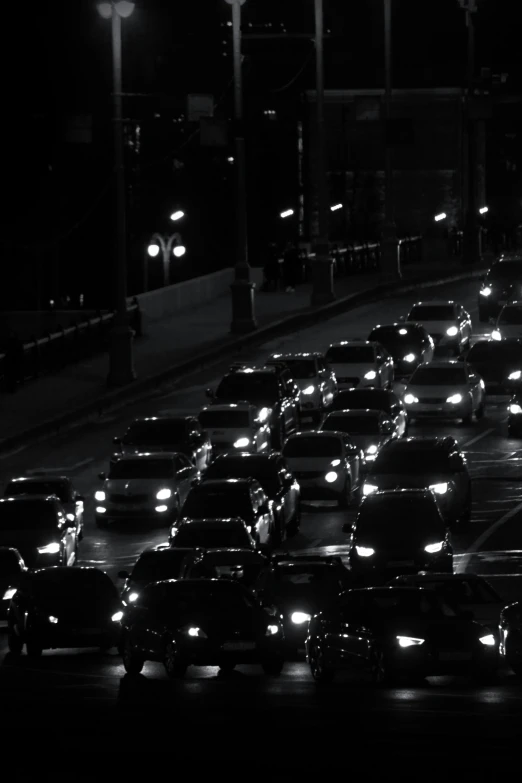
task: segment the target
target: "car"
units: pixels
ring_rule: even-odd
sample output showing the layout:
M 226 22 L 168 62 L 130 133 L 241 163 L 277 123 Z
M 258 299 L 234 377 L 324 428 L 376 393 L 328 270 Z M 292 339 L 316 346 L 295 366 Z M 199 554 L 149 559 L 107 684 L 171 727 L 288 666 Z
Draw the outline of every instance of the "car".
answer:
M 429 676 L 446 675 L 471 676 L 480 681 L 491 679 L 498 667 L 498 649 L 494 637 L 488 629 L 475 622 L 470 614 L 459 612 L 443 601 L 434 591 L 411 587 L 372 587 L 347 591 L 339 596 L 337 602 L 311 620 L 306 642 L 307 658 L 313 678 L 319 683 L 331 682 L 339 669 L 367 669 L 374 685 L 387 685 L 402 677 L 415 682 Z
M 491 338 L 497 343 L 506 339 L 518 339 L 522 338 L 522 302 L 516 301 L 504 306 L 500 312 L 496 320 L 495 327 L 491 334 Z
M 316 353 L 296 353 L 274 354 L 267 360 L 266 365 L 270 366 L 275 364 L 282 363 L 287 367 L 298 386 L 300 391 L 300 399 L 301 417 L 310 416 L 315 423 L 319 422 L 323 412 L 332 402 L 337 392 L 337 383 L 335 375 L 322 354 Z
M 394 365 L 392 357 L 379 343 L 361 340 L 351 340 L 331 344 L 325 354 L 325 359 L 335 372 L 338 389 L 373 387 L 388 389 L 392 387 L 394 376 Z
M 101 472 L 98 476 L 103 483 L 101 489 L 94 492 L 95 506 L 95 520 L 98 527 L 107 527 L 111 522 L 141 520 L 164 522 L 167 526 L 179 517 L 180 509 L 188 494 L 193 481 L 199 477 L 199 472 L 186 455 L 181 453 L 171 454 L 162 452 L 138 454 L 122 457 L 111 464 L 109 473 Z
M 113 442 L 118 448 L 115 457 L 122 455 L 131 456 L 136 454 L 165 452 L 185 454 L 193 465 L 200 471 L 204 471 L 212 459 L 212 445 L 208 434 L 204 432 L 196 415 L 180 415 L 176 416 L 145 417 L 136 419 L 132 422 L 123 436 L 114 438 Z
M 519 299 L 522 293 L 522 256 L 515 255 L 510 257 L 505 257 L 493 264 L 483 279 L 480 287 L 478 299 L 479 322 L 486 323 L 497 317 L 504 305 L 512 301 Z
M 447 524 L 463 530 L 469 526 L 471 517 L 472 494 L 471 479 L 464 455 L 459 448 L 457 441 L 451 435 L 441 437 L 409 437 L 405 439 L 393 441 L 385 446 L 369 469 L 363 488 L 364 498 L 378 490 L 403 489 L 430 489 L 435 493 L 443 516 Z
M 422 572 L 417 574 L 397 576 L 390 585 L 420 587 L 436 591 L 450 605 L 464 611 L 472 611 L 476 621 L 482 625 L 487 626 L 493 634 L 498 635 L 500 613 L 507 603 L 492 587 L 486 579 L 475 574 L 432 573 Z
M 265 566 L 267 562 L 267 558 L 259 552 L 251 549 L 231 548 L 224 548 L 220 549 L 196 549 L 184 558 L 179 578 L 184 579 L 232 579 L 239 582 L 248 588 L 252 588 L 260 572 Z
M 204 476 L 204 480 L 212 479 L 243 478 L 251 477 L 258 481 L 268 497 L 272 502 L 278 534 L 281 541 L 287 535 L 292 535 L 298 531 L 300 524 L 301 511 L 300 504 L 300 487 L 297 481 L 289 469 L 284 457 L 278 452 L 270 452 L 261 454 L 236 453 L 222 455 L 215 459 Z
M 453 573 L 453 550 L 450 533 L 442 516 L 433 492 L 425 489 L 396 489 L 376 492 L 363 499 L 350 536 L 350 563 L 353 576 L 365 580 L 385 580 L 394 575 L 426 570 Z
M 268 409 L 259 409 L 248 403 L 231 403 L 220 405 L 214 405 L 206 407 L 199 413 L 198 419 L 203 429 L 208 433 L 211 440 L 214 458 L 220 454 L 233 451 L 251 452 L 255 453 L 270 449 L 271 437 L 269 418 L 270 413 Z
M 189 666 L 218 666 L 224 671 L 231 671 L 239 664 L 260 664 L 266 674 L 278 676 L 284 667 L 282 626 L 279 619 L 269 615 L 249 590 L 232 580 L 197 579 L 193 580 L 171 580 L 154 583 L 144 589 L 135 603 L 126 608 L 122 622 L 123 630 L 122 654 L 124 668 L 129 675 L 141 673 L 146 660 L 163 662 L 168 678 L 175 679 L 183 677 Z
M 518 438 L 522 437 L 522 391 L 513 395 L 512 396 L 509 402 L 508 409 L 508 436 L 512 438 Z
M 12 547 L 18 550 L 28 568 L 51 566 L 73 566 L 78 560 L 78 537 L 76 524 L 68 520 L 62 505 L 56 496 L 21 495 L 17 497 L 0 499 L 0 546 Z
M 505 658 L 508 664 L 518 677 L 522 677 L 522 602 L 514 602 L 505 607 L 501 612 L 499 624 L 500 646 L 500 652 Z
M 292 473 L 299 483 L 302 499 L 327 500 L 336 500 L 340 508 L 346 508 L 358 501 L 362 480 L 362 470 L 364 462 L 364 455 L 347 434 L 339 432 L 300 432 L 290 437 L 284 445 L 282 453 Z
M 396 425 L 399 437 L 406 436 L 408 428 L 408 414 L 402 401 L 395 392 L 389 390 L 370 388 L 356 389 L 344 390 L 338 393 L 327 413 L 342 410 L 365 410 L 369 409 L 382 411 L 390 417 Z
M 396 380 L 402 378 L 410 376 L 420 363 L 432 361 L 435 350 L 434 342 L 425 328 L 421 324 L 405 322 L 393 323 L 376 325 L 369 334 L 368 340 L 380 343 L 392 357 L 394 364 L 394 376 Z
M 280 448 L 289 434 L 298 428 L 300 413 L 299 402 L 296 398 L 292 380 L 288 370 L 282 374 L 277 367 L 269 367 L 255 368 L 247 366 L 241 366 L 226 373 L 218 385 L 216 390 L 208 389 L 205 392 L 213 405 L 235 402 L 248 402 L 260 409 L 268 408 L 270 412 L 269 420 L 271 431 L 271 440 L 273 448 Z
M 437 349 L 444 348 L 457 355 L 462 354 L 469 347 L 472 334 L 472 324 L 470 315 L 459 303 L 449 300 L 434 300 L 430 301 L 420 301 L 412 307 L 405 321 L 420 323 L 430 335 Z
M 130 573 L 126 570 L 119 571 L 118 578 L 125 580 L 121 595 L 122 604 L 126 605 L 136 601 L 142 589 L 152 582 L 168 579 L 179 578 L 185 557 L 194 551 L 192 548 L 171 548 L 167 543 L 142 552 Z
M 0 620 L 5 620 L 10 602 L 18 586 L 23 575 L 28 570 L 20 554 L 17 549 L 10 547 L 0 547 Z
M 105 651 L 119 644 L 122 607 L 116 587 L 106 573 L 97 568 L 85 567 L 71 568 L 55 567 L 39 569 L 25 573 L 11 602 L 8 613 L 8 645 L 11 655 L 20 655 L 25 644 L 28 657 L 39 657 L 45 649 L 98 647 Z
M 326 417 L 321 427 L 321 431 L 336 431 L 348 434 L 357 447 L 364 453 L 364 464 L 374 461 L 381 448 L 391 440 L 398 437 L 398 428 L 394 421 L 386 414 L 379 410 L 345 410 L 331 413 Z
M 63 476 L 49 475 L 42 472 L 28 476 L 22 476 L 14 478 L 9 482 L 4 492 L 4 497 L 17 497 L 21 495 L 54 495 L 58 497 L 67 516 L 68 521 L 75 522 L 77 531 L 78 541 L 82 540 L 84 533 L 84 496 L 77 492 L 70 478 Z
M 180 518 L 201 519 L 211 516 L 218 518 L 240 518 L 244 520 L 254 540 L 261 546 L 270 546 L 276 543 L 278 536 L 274 505 L 258 481 L 252 478 L 213 479 L 205 481 L 192 487 L 183 506 Z
M 465 426 L 471 424 L 474 416 L 477 421 L 483 418 L 485 410 L 485 383 L 467 362 L 451 361 L 435 361 L 421 365 L 414 371 L 404 391 L 404 403 L 411 421 L 421 418 L 432 417 L 443 419 L 460 419 Z
M 512 394 L 522 390 L 522 340 L 514 339 L 506 339 L 499 343 L 491 339 L 484 339 L 476 342 L 471 348 L 466 357 L 466 364 L 484 381 L 486 394 L 497 395 Z
M 293 653 L 304 652 L 305 641 L 309 622 L 313 615 L 325 608 L 342 592 L 352 586 L 352 580 L 340 557 L 287 553 L 273 556 L 268 564 L 261 570 L 253 586 L 254 591 L 264 606 L 274 608 L 274 613 L 282 616 L 286 650 Z
M 257 545 L 246 523 L 240 518 L 208 518 L 206 519 L 183 519 L 180 524 L 172 528 L 169 537 L 169 545 L 174 548 L 200 548 L 204 549 L 223 548 L 245 548 L 256 549 Z

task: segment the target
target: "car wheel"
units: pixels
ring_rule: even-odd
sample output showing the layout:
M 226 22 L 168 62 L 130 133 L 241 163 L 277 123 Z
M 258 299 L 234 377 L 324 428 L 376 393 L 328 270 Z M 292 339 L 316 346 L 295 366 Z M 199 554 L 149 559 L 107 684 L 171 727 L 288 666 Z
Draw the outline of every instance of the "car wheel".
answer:
M 8 645 L 9 652 L 14 656 L 20 656 L 23 650 L 24 643 L 23 639 L 18 630 L 18 626 L 14 623 L 9 622 L 8 627 L 8 633 L 7 637 Z
M 383 651 L 379 647 L 375 647 L 372 651 L 370 659 L 370 672 L 371 680 L 374 685 L 380 686 L 388 684 L 392 680 L 386 657 Z
M 26 647 L 27 655 L 31 658 L 40 658 L 43 652 L 43 647 L 33 638 L 28 638 L 26 642 Z
M 485 404 L 486 403 L 482 402 L 481 403 L 475 412 L 475 416 L 477 420 L 479 420 L 483 418 L 485 413 Z
M 508 636 L 506 643 L 506 660 L 513 671 L 518 677 L 522 677 L 522 635 L 513 636 Z
M 175 642 L 170 641 L 165 645 L 164 662 L 165 671 L 170 679 L 179 679 L 184 677 L 188 666 L 185 662 L 180 659 L 179 652 Z
M 318 640 L 314 640 L 311 644 L 309 654 L 309 660 L 311 672 L 314 679 L 317 683 L 324 684 L 332 682 L 335 676 L 335 669 L 332 667 L 326 664 L 323 650 Z
M 273 676 L 279 676 L 283 670 L 284 664 L 284 659 L 279 657 L 266 659 L 262 662 L 262 667 L 263 671 L 266 675 Z
M 344 509 L 349 508 L 352 502 L 352 487 L 350 479 L 347 479 L 344 486 L 342 493 L 338 496 L 338 506 Z
M 301 511 L 299 505 L 293 518 L 288 525 L 286 531 L 286 536 L 291 537 L 295 536 L 299 532 L 301 521 Z
M 130 636 L 127 635 L 123 642 L 122 657 L 125 670 L 129 675 L 137 675 L 142 671 L 145 660 L 135 652 Z

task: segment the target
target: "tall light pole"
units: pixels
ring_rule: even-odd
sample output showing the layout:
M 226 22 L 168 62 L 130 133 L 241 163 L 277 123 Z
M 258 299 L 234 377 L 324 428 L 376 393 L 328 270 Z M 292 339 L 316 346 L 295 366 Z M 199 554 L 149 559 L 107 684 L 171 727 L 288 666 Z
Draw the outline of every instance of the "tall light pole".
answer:
M 111 2 L 102 2 L 98 4 L 98 11 L 103 18 L 111 19 L 112 41 L 112 61 L 113 83 L 112 108 L 115 179 L 116 221 L 116 309 L 113 328 L 110 333 L 109 356 L 110 363 L 108 381 L 109 386 L 122 386 L 128 384 L 136 377 L 133 364 L 133 350 L 132 345 L 133 333 L 129 325 L 127 309 L 127 246 L 126 223 L 126 200 L 123 133 L 122 98 L 122 48 L 121 19 L 129 17 L 133 12 L 135 3 L 124 0 L 111 0 Z
M 475 69 L 475 37 L 474 14 L 477 10 L 476 0 L 459 0 L 459 5 L 465 10 L 467 31 L 467 87 L 465 105 L 464 173 L 465 171 L 464 182 L 465 193 L 464 204 L 464 212 L 463 263 L 468 264 L 479 262 L 481 253 L 480 248 L 477 194 L 477 185 L 476 168 L 477 162 L 476 147 L 477 143 L 475 118 L 473 112 L 474 81 Z
M 170 235 L 164 236 L 162 234 L 156 233 L 153 235 L 147 248 L 148 255 L 152 258 L 157 257 L 161 251 L 162 255 L 163 269 L 163 285 L 167 287 L 170 283 L 170 270 L 171 254 L 178 258 L 185 255 L 186 249 L 181 240 L 181 234 L 177 232 Z
M 401 276 L 399 262 L 398 246 L 394 216 L 393 185 L 393 164 L 392 151 L 393 135 L 391 131 L 392 121 L 392 25 L 391 20 L 392 0 L 384 0 L 384 47 L 385 69 L 385 199 L 385 217 L 382 232 L 381 255 L 381 271 L 384 277 L 396 278 Z
M 241 7 L 246 0 L 225 0 L 232 8 L 234 95 L 234 125 L 236 180 L 236 208 L 235 212 L 236 228 L 236 244 L 235 277 L 231 286 L 232 298 L 232 313 L 231 332 L 240 334 L 254 331 L 257 327 L 254 304 L 254 285 L 251 281 L 248 257 L 247 210 L 245 136 L 243 116 L 242 66 L 241 41 Z
M 312 251 L 314 255 L 311 269 L 312 277 L 312 288 L 311 301 L 312 305 L 320 305 L 333 301 L 335 297 L 333 286 L 333 263 L 329 253 L 329 246 L 328 227 L 329 219 L 326 147 L 324 111 L 324 33 L 323 0 L 315 0 L 315 38 L 316 60 L 316 144 L 315 157 L 316 161 L 315 180 L 315 205 L 317 212 L 317 222 L 314 227 L 312 241 Z

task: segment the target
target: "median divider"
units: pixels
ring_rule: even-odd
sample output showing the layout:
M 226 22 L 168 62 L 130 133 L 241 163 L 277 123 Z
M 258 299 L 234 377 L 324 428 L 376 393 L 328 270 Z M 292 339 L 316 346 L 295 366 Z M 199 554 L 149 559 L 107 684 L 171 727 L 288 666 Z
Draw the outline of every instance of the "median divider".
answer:
M 125 387 L 107 391 L 101 396 L 84 405 L 72 407 L 56 416 L 28 429 L 0 441 L 0 453 L 18 450 L 48 438 L 82 426 L 132 402 L 156 396 L 160 392 L 164 392 L 166 387 L 175 387 L 180 378 L 186 379 L 188 375 L 207 369 L 239 354 L 244 349 L 260 345 L 269 340 L 310 326 L 319 321 L 328 320 L 362 305 L 416 290 L 444 284 L 480 278 L 486 271 L 486 267 L 450 274 L 428 277 L 424 276 L 405 280 L 382 283 L 340 298 L 331 303 L 317 307 L 312 307 L 268 324 L 248 334 L 241 336 L 232 336 L 219 344 L 210 346 L 191 358 L 170 366 L 161 372 L 139 379 Z

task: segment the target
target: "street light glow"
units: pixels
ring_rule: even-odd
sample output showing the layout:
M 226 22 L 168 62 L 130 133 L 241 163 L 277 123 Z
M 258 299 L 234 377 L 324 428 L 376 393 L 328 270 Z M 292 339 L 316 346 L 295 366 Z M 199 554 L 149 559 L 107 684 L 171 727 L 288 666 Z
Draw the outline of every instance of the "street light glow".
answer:
M 183 256 L 186 252 L 186 248 L 182 245 L 178 245 L 173 248 L 173 252 L 174 256 L 178 258 Z
M 171 214 L 170 219 L 173 221 L 177 221 L 183 218 L 185 213 L 183 211 L 179 210 Z
M 234 162 L 234 158 L 233 156 L 229 156 L 227 159 L 227 160 L 229 163 L 233 163 Z
M 331 211 L 336 211 L 343 208 L 343 204 L 339 203 L 330 207 Z
M 160 246 L 157 244 L 150 244 L 147 249 L 148 255 L 151 257 L 157 257 L 160 251 Z
M 288 209 L 288 210 L 281 212 L 280 215 L 281 218 L 285 218 L 290 216 L 294 214 L 294 210 L 292 209 Z
M 123 18 L 127 18 L 131 16 L 135 7 L 135 3 L 128 0 L 117 0 L 117 2 L 100 2 L 97 7 L 101 18 L 108 19 L 112 17 L 112 11 L 114 7 L 118 15 Z
M 437 215 L 436 215 L 434 219 L 437 223 L 438 222 L 445 219 L 447 217 L 446 213 L 441 213 Z
M 481 208 L 480 207 L 479 212 L 480 214 L 484 214 L 488 212 L 488 207 L 486 206 Z

